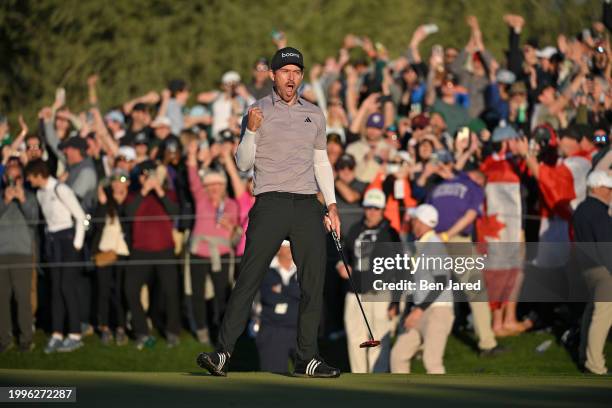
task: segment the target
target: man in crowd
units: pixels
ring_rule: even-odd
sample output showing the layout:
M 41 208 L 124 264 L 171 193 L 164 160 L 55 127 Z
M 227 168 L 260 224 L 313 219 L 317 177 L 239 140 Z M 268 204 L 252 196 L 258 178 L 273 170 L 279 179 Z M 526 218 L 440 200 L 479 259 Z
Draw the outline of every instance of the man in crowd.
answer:
M 591 295 L 591 299 L 584 311 L 581 338 L 580 357 L 586 371 L 598 375 L 604 375 L 608 372 L 605 359 L 604 350 L 609 331 L 612 326 L 612 251 L 610 244 L 612 240 L 612 217 L 609 210 L 612 203 L 612 176 L 609 171 L 596 170 L 590 173 L 587 179 L 588 196 L 577 208 L 573 217 L 573 222 L 575 237 L 581 257 L 584 276 Z
M 369 335 L 361 319 L 360 312 L 351 287 L 349 287 L 345 298 L 344 311 L 344 317 L 351 372 L 358 373 L 387 372 L 389 368 L 390 338 L 391 322 L 387 313 L 387 303 L 382 301 L 363 302 L 364 310 L 375 338 L 381 340 L 381 346 L 374 348 L 359 348 L 360 343 Z M 384 217 L 384 210 L 386 202 L 385 194 L 379 189 L 370 189 L 365 194 L 362 204 L 364 215 L 362 221 L 353 225 L 345 239 L 346 244 L 345 249 L 352 275 L 360 294 L 367 292 L 366 288 L 372 287 L 368 280 L 369 270 L 360 270 L 358 266 L 371 264 L 371 260 L 384 249 L 371 244 L 380 243 L 400 242 L 399 236 Z M 340 260 L 336 267 L 342 279 L 348 280 L 348 273 Z
M 36 261 L 37 244 L 35 235 L 39 216 L 39 209 L 35 195 L 24 187 L 24 180 L 23 169 L 18 160 L 10 160 L 0 183 L 0 353 L 7 350 L 13 346 L 12 331 L 13 333 L 11 302 L 14 295 L 16 307 L 17 325 L 19 332 L 19 351 L 29 351 L 34 347 L 32 326 L 33 322 L 30 295 L 32 283 L 32 270 Z
M 46 222 L 47 259 L 54 265 L 49 268 L 51 286 L 52 335 L 45 349 L 45 353 L 62 352 L 70 352 L 82 347 L 79 313 L 80 308 L 78 294 L 78 279 L 81 268 L 74 265 L 82 262 L 81 250 L 83 246 L 85 235 L 85 214 L 75 194 L 66 184 L 58 182 L 50 173 L 46 163 L 39 159 L 30 162 L 26 167 L 25 174 L 32 187 L 37 188 L 37 198 Z M 64 338 L 65 330 L 69 335 Z M 68 324 L 65 328 L 65 320 Z
M 454 319 L 453 304 L 453 294 L 449 288 L 442 291 L 428 290 L 416 290 L 413 294 L 413 304 L 409 311 L 402 320 L 402 331 L 397 338 L 392 350 L 390 358 L 392 373 L 410 373 L 410 362 L 419 349 L 423 347 L 423 363 L 428 374 L 446 374 L 443 360 L 447 339 L 451 331 Z M 412 230 L 416 238 L 415 254 L 423 254 L 434 257 L 443 257 L 447 254 L 442 240 L 434 230 L 438 223 L 438 211 L 432 205 L 422 204 L 410 212 L 410 219 Z M 446 285 L 451 277 L 451 272 L 447 270 L 418 268 L 413 281 L 419 285 L 422 281 Z
M 126 300 L 132 315 L 132 326 L 137 340 L 136 347 L 140 350 L 153 344 L 154 340 L 150 335 L 140 295 L 142 286 L 147 283 L 151 295 L 153 282 L 157 282 L 157 289 L 161 294 L 161 298 L 157 303 L 165 312 L 165 332 L 168 347 L 176 347 L 179 343 L 180 322 L 178 293 L 178 270 L 174 260 L 174 241 L 172 235 L 172 217 L 178 215 L 179 209 L 174 192 L 162 187 L 155 162 L 147 161 L 139 164 L 139 184 L 142 188 L 128 197 L 126 208 L 126 216 L 136 218 L 132 225 L 132 235 L 130 245 L 130 258 L 135 264 L 126 272 L 125 287 Z
M 299 285 L 297 277 L 297 268 L 293 262 L 289 241 L 284 240 L 276 256 L 272 261 L 270 268 L 261 285 L 260 292 L 261 312 L 260 325 L 256 340 L 260 362 L 260 370 L 277 373 L 287 373 L 289 360 L 295 358 L 298 314 L 300 295 Z

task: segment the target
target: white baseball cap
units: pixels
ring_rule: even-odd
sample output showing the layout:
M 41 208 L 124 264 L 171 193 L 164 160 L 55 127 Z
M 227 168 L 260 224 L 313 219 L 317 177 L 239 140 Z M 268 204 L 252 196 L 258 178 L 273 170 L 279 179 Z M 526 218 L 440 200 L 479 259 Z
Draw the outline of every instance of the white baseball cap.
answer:
M 290 241 L 286 240 L 283 240 L 282 244 L 281 242 L 281 247 L 290 247 Z
M 221 80 L 223 84 L 227 84 L 238 83 L 242 80 L 239 74 L 235 71 L 227 71 L 229 72 L 224 73 Z
M 382 190 L 374 188 L 366 191 L 362 204 L 363 207 L 373 207 L 381 209 L 385 208 L 386 202 L 386 198 L 384 193 Z
M 409 215 L 412 217 L 417 219 L 422 222 L 426 225 L 432 228 L 436 227 L 438 223 L 439 218 L 437 209 L 433 206 L 429 204 L 422 204 L 417 207 L 409 209 Z
M 612 176 L 607 172 L 602 170 L 598 170 L 590 173 L 587 178 L 587 186 L 592 188 L 599 187 L 603 187 L 612 188 Z
M 536 51 L 536 57 L 538 58 L 549 59 L 558 52 L 556 48 L 551 46 L 548 46 L 544 48 Z
M 171 121 L 168 117 L 164 116 L 163 117 L 159 117 L 154 120 L 151 124 L 151 127 L 154 128 L 165 126 L 167 127 L 171 127 Z
M 118 150 L 118 157 L 123 157 L 128 161 L 132 161 L 136 160 L 136 153 L 134 148 L 130 146 L 121 146 Z

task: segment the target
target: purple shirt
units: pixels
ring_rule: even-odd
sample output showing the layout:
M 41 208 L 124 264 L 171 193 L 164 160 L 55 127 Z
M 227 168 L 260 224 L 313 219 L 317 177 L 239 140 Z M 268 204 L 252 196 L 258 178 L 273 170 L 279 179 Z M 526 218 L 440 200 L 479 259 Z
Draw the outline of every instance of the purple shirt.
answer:
M 427 203 L 431 204 L 438 210 L 439 216 L 439 221 L 435 232 L 443 232 L 449 229 L 470 209 L 475 210 L 480 216 L 481 212 L 481 207 L 484 201 L 484 192 L 482 188 L 468 177 L 466 173 L 460 172 L 454 178 L 444 181 L 433 189 L 427 199 Z M 473 228 L 473 223 L 460 232 L 463 235 L 471 235 Z

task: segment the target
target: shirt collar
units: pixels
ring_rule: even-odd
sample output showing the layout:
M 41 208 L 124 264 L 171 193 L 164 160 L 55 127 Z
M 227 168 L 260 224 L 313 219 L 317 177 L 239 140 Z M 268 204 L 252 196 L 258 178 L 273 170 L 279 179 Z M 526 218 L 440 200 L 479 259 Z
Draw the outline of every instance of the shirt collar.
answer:
M 43 190 L 49 191 L 47 190 L 53 190 L 58 183 L 58 182 L 54 177 L 50 176 L 47 181 L 46 185 L 43 188 Z
M 435 235 L 435 230 L 432 229 L 423 234 L 418 240 L 418 242 L 428 242 L 433 235 Z

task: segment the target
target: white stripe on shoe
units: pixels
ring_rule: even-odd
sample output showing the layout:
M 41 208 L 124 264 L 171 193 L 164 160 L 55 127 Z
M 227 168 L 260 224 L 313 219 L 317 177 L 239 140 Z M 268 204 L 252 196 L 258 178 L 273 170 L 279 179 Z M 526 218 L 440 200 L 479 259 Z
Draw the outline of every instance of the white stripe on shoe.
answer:
M 313 376 L 315 375 L 315 371 L 317 367 L 321 364 L 321 361 L 317 361 L 313 367 L 312 367 L 311 371 L 311 375 Z
M 307 375 L 312 375 L 311 373 L 311 369 L 314 364 L 316 364 L 316 360 L 313 358 L 308 364 L 306 368 L 305 373 Z
M 219 359 L 219 363 L 217 368 L 218 368 L 220 371 L 225 363 L 226 357 L 225 358 L 225 353 L 218 353 Z

